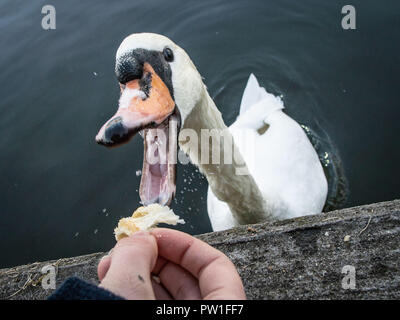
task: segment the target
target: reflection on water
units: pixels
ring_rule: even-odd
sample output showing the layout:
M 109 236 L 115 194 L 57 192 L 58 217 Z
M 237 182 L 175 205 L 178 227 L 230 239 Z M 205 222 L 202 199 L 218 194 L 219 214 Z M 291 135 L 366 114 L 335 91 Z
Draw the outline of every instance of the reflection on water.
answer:
M 289 0 L 169 1 L 167 7 L 162 0 L 147 1 L 51 1 L 57 12 L 57 30 L 41 30 L 41 8 L 47 1 L 6 1 L 0 3 L 1 49 L 0 62 L 1 68 L 0 167 L 2 180 L 0 193 L 2 202 L 0 233 L 1 253 L 0 266 L 8 266 L 35 261 L 109 250 L 114 244 L 113 229 L 120 217 L 129 215 L 139 204 L 138 191 L 143 152 L 142 141 L 139 136 L 123 147 L 111 150 L 100 147 L 93 141 L 98 129 L 116 110 L 119 93 L 114 73 L 115 51 L 124 37 L 133 32 L 155 32 L 165 34 L 185 49 L 193 59 L 227 124 L 231 124 L 238 114 L 241 95 L 249 75 L 252 71 L 269 92 L 283 97 L 287 113 L 314 133 L 311 137 L 323 161 L 326 151 L 333 162 L 329 175 L 347 177 L 349 184 L 348 206 L 398 198 L 399 148 L 395 145 L 399 134 L 398 117 L 398 75 L 400 71 L 398 1 L 386 1 L 384 8 L 376 1 L 352 1 L 358 12 L 356 31 L 344 31 L 340 26 L 341 2 L 309 0 L 298 2 Z M 172 208 L 188 222 L 178 228 L 193 234 L 211 231 L 206 211 L 207 180 L 192 166 L 178 165 L 177 195 Z M 343 188 L 340 180 L 329 179 L 334 198 L 339 200 Z

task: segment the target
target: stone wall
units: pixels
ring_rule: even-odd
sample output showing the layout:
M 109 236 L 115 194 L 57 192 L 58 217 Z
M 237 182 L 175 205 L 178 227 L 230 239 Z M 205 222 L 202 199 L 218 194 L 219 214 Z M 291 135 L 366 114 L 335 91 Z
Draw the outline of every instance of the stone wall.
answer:
M 400 200 L 379 203 L 345 209 L 322 214 L 277 222 L 243 226 L 230 230 L 199 235 L 198 237 L 227 254 L 236 265 L 245 285 L 248 299 L 400 299 Z M 41 262 L 0 270 L 0 299 L 44 299 L 52 292 L 41 287 L 42 267 L 50 264 L 55 266 L 57 271 L 57 287 L 68 277 L 74 275 L 97 284 L 96 264 L 105 253 L 95 253 L 88 255 L 62 259 L 54 261 Z M 355 289 L 343 289 L 342 280 L 345 275 L 341 272 L 346 265 L 354 266 L 355 270 Z

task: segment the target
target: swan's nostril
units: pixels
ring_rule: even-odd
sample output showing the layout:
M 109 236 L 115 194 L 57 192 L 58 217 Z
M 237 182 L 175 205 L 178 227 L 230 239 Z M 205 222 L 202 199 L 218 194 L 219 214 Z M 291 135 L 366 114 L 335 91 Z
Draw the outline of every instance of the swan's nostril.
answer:
M 120 122 L 122 125 L 122 117 L 120 116 L 116 116 L 118 117 L 112 118 L 112 119 L 108 121 L 106 129 L 107 128 L 108 128 L 115 124 L 119 124 Z

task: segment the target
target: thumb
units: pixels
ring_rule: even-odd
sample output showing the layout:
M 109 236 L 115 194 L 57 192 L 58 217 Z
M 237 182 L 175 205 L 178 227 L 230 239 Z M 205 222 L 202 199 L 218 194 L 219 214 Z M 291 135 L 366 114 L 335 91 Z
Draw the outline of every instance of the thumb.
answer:
M 151 272 L 155 265 L 158 253 L 157 247 L 157 243 L 154 237 L 147 232 L 138 232 L 129 237 L 121 239 L 116 245 L 112 252 L 110 266 L 105 276 L 101 281 L 100 286 L 111 291 L 116 294 L 127 299 L 139 299 L 143 300 L 148 299 L 155 299 L 154 293 L 150 276 Z

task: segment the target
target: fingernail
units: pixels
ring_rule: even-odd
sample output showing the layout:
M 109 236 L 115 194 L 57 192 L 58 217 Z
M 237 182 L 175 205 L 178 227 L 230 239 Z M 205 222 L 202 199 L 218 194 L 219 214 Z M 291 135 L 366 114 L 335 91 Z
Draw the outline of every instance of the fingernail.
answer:
M 101 261 L 106 258 L 110 256 L 114 248 L 112 248 L 107 254 L 100 258 L 100 262 Z

